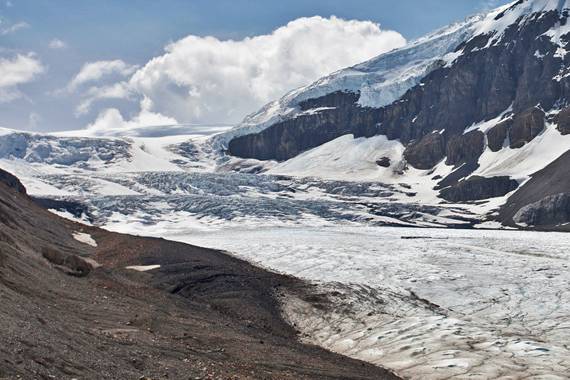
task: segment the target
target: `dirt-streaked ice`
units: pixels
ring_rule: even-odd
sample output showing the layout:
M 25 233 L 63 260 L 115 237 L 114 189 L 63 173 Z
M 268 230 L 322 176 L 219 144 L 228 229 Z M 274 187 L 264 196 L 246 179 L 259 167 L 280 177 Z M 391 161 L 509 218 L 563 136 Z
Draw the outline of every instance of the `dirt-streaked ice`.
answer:
M 318 228 L 223 229 L 210 232 L 177 231 L 172 234 L 162 230 L 161 236 L 194 244 L 227 250 L 241 257 L 275 270 L 302 277 L 321 284 L 323 291 L 333 294 L 335 308 L 325 313 L 295 299 L 289 299 L 284 308 L 287 315 L 304 334 L 305 339 L 344 354 L 389 367 L 407 377 L 421 379 L 471 378 L 475 379 L 516 378 L 566 378 L 570 370 L 570 277 L 570 236 L 565 234 L 510 231 L 444 230 L 439 229 L 322 227 Z

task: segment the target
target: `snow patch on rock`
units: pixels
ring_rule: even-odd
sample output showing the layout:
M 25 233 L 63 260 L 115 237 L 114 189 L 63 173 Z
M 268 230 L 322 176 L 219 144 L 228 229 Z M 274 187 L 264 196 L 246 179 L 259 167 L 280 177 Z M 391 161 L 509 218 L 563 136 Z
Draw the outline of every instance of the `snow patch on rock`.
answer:
M 98 245 L 96 241 L 94 240 L 90 234 L 79 232 L 74 232 L 73 234 L 73 238 L 78 241 L 82 243 L 93 247 L 97 247 Z
M 162 266 L 160 265 L 148 265 L 144 266 L 127 266 L 126 269 L 141 272 L 145 272 L 150 271 L 156 269 L 158 269 Z

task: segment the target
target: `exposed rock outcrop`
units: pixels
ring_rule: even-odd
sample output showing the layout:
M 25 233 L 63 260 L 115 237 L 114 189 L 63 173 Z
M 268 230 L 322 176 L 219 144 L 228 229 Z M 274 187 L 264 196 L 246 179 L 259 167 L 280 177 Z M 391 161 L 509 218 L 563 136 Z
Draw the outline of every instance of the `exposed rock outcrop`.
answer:
M 299 106 L 302 111 L 307 111 L 315 109 L 324 108 L 340 108 L 353 107 L 355 103 L 359 100 L 360 94 L 351 92 L 344 92 L 340 91 L 338 92 L 334 92 L 319 98 L 308 99 L 308 100 L 299 103 Z
M 441 190 L 440 194 L 443 199 L 454 202 L 462 202 L 488 199 L 503 196 L 518 188 L 518 182 L 507 177 L 494 177 L 488 178 L 476 176 L 473 176 L 454 185 Z
M 567 20 L 568 14 L 551 11 L 530 16 L 523 22 L 513 24 L 504 31 L 502 38 L 498 43 L 488 46 L 493 34 L 481 34 L 460 45 L 455 51 L 463 53 L 450 65 L 444 65 L 428 74 L 419 85 L 412 88 L 398 101 L 378 109 L 361 107 L 357 104 L 358 94 L 337 92 L 301 103 L 303 113 L 295 118 L 279 122 L 258 133 L 234 138 L 229 144 L 229 154 L 246 158 L 286 160 L 300 153 L 346 134 L 353 134 L 356 138 L 385 135 L 390 139 L 398 139 L 407 146 L 406 155 L 411 165 L 420 169 L 429 169 L 447 155 L 447 163 L 455 165 L 475 161 L 481 152 L 484 137 L 478 131 L 463 135 L 465 128 L 476 123 L 495 118 L 510 108 L 514 117 L 489 131 L 489 146 L 494 151 L 500 150 L 508 138 L 512 148 L 518 148 L 529 142 L 544 130 L 544 111 L 564 102 L 570 92 L 570 76 L 559 76 L 561 67 L 570 66 L 570 56 L 562 57 L 556 54 L 558 48 L 545 32 Z M 567 128 L 563 123 L 559 128 L 565 132 Z M 435 132 L 441 133 L 441 137 L 431 136 Z
M 516 226 L 514 220 L 516 215 L 518 215 L 519 222 L 523 222 L 522 215 L 519 211 L 529 205 L 534 205 L 523 215 L 530 215 L 525 223 L 530 224 L 535 223 L 534 226 L 539 229 L 545 226 L 536 223 L 540 222 L 542 223 L 549 218 L 552 219 L 552 212 L 548 210 L 552 204 L 556 204 L 561 201 L 552 202 L 551 196 L 557 197 L 560 194 L 570 194 L 570 178 L 569 174 L 570 162 L 570 150 L 543 169 L 532 175 L 531 179 L 524 184 L 516 193 L 509 198 L 507 202 L 500 210 L 498 219 L 503 223 L 510 226 Z M 547 229 L 570 231 L 570 225 L 553 226 L 551 224 Z M 548 209 L 543 212 L 538 209 L 545 206 Z M 541 203 L 544 200 L 548 201 Z
M 531 141 L 543 131 L 545 127 L 545 112 L 537 108 L 532 108 L 515 116 L 511 127 L 509 131 L 510 147 L 514 149 L 519 148 Z
M 11 174 L 1 169 L 0 170 L 0 182 L 6 185 L 11 188 L 15 189 L 17 192 L 22 194 L 26 194 L 26 190 L 25 188 L 18 178 Z
M 509 131 L 511 128 L 513 123 L 512 119 L 508 119 L 501 122 L 487 132 L 487 138 L 489 149 L 494 152 L 500 151 L 505 145 L 505 143 L 509 135 Z
M 408 145 L 404 153 L 404 156 L 409 164 L 416 168 L 426 170 L 431 168 L 441 161 L 445 156 L 445 141 L 443 137 L 440 133 L 431 133 L 426 135 L 417 142 Z
M 484 151 L 485 147 L 485 136 L 481 131 L 475 130 L 477 131 L 472 131 L 463 135 L 452 136 L 447 144 L 447 159 L 446 164 L 456 166 L 463 163 L 468 163 L 477 162 L 478 159 Z
M 556 123 L 558 129 L 562 135 L 566 135 L 570 134 L 570 107 L 566 107 L 558 113 L 555 119 L 555 123 Z
M 257 134 L 241 136 L 230 141 L 228 147 L 230 154 L 244 158 L 253 158 L 261 160 L 276 160 L 281 161 L 289 159 L 307 150 L 318 146 L 344 135 L 353 133 L 362 134 L 361 131 L 379 122 L 381 110 L 356 106 L 354 94 L 341 92 L 305 102 L 305 108 L 309 103 L 317 108 L 313 111 L 309 111 L 295 118 L 278 123 Z M 336 104 L 336 108 L 331 107 Z
M 514 219 L 515 223 L 530 226 L 556 226 L 570 223 L 570 193 L 559 193 L 561 194 L 551 195 L 546 197 L 537 202 L 535 202 L 523 207 L 515 214 Z
M 391 161 L 389 157 L 382 157 L 376 161 L 376 164 L 381 167 L 387 168 L 391 166 Z

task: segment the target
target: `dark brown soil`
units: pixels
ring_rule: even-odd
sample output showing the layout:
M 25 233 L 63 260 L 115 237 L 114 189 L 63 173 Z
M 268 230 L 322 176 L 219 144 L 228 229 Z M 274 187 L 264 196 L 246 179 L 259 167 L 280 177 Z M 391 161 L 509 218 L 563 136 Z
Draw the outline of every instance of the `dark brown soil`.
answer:
M 268 272 L 220 252 L 162 240 L 120 235 L 66 221 L 36 206 L 26 195 L 0 180 L 0 379 L 337 379 L 398 379 L 395 375 L 377 367 L 298 342 L 296 331 L 282 320 L 276 298 L 279 293 L 293 292 L 301 296 L 310 295 L 311 287 L 297 279 Z M 71 234 L 77 230 L 91 234 L 99 245 L 95 248 L 75 240 Z M 124 269 L 130 265 L 161 265 L 160 269 L 142 273 Z M 94 260 L 102 266 L 86 265 L 85 258 Z

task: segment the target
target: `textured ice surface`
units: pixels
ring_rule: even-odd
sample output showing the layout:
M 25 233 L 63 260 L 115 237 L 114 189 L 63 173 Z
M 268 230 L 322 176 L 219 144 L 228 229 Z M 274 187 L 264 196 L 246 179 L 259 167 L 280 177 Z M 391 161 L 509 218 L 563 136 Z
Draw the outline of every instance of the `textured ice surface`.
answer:
M 326 293 L 334 292 L 334 310 L 325 313 L 295 299 L 288 299 L 285 308 L 287 315 L 305 335 L 305 339 L 341 353 L 386 366 L 409 378 L 420 379 L 472 378 L 477 379 L 537 378 L 566 379 L 570 369 L 570 351 L 567 343 L 570 339 L 570 236 L 566 234 L 510 231 L 440 230 L 435 229 L 322 227 L 317 229 L 297 228 L 234 228 L 215 231 L 161 231 L 160 236 L 209 247 L 223 249 L 269 268 L 318 282 Z
M 373 163 L 376 154 L 391 158 L 396 169 L 401 158 L 401 144 L 378 137 L 363 140 L 345 136 L 276 167 L 270 172 L 318 176 L 322 178 L 215 172 L 200 139 L 179 137 L 114 139 L 106 140 L 57 139 L 39 135 L 16 137 L 6 133 L 0 141 L 21 141 L 13 146 L 5 143 L 0 165 L 20 176 L 30 193 L 81 202 L 87 206 L 81 220 L 118 231 L 166 238 L 223 249 L 270 268 L 315 281 L 332 297 L 335 307 L 326 313 L 292 298 L 285 303 L 285 313 L 305 334 L 305 339 L 342 353 L 393 368 L 407 377 L 423 379 L 465 378 L 467 372 L 471 378 L 564 378 L 570 367 L 566 343 L 570 337 L 568 253 L 570 249 L 569 235 L 545 233 L 380 227 L 385 226 L 454 226 L 478 223 L 482 215 L 505 201 L 501 197 L 479 205 L 460 206 L 443 203 L 434 196 L 432 175 L 444 175 L 452 169 L 441 163 L 433 173 L 409 169 L 403 177 Z M 504 149 L 501 166 L 488 151 L 484 154 L 480 171 L 524 175 L 547 161 L 527 160 Z M 552 151 L 569 142 L 551 127 L 517 152 L 542 156 L 540 139 L 548 139 Z M 486 222 L 481 227 L 497 228 L 495 224 Z M 335 156 L 341 148 L 348 155 Z M 377 174 L 385 183 L 374 181 Z M 357 177 L 368 181 L 348 181 Z M 105 156 L 110 148 L 115 154 Z M 87 243 L 87 236 L 77 237 Z M 73 215 L 57 210 L 68 217 Z
M 238 223 L 244 220 L 260 225 L 307 225 L 337 223 L 357 223 L 375 225 L 399 225 L 442 226 L 477 222 L 478 216 L 458 207 L 431 205 L 404 201 L 412 196 L 407 188 L 399 185 L 384 185 L 372 182 L 353 182 L 245 174 L 223 173 L 148 172 L 144 173 L 126 173 L 113 175 L 81 174 L 52 175 L 40 176 L 40 180 L 56 188 L 56 194 L 62 193 L 68 195 L 59 198 L 78 201 L 88 206 L 89 212 L 86 216 L 93 223 L 102 225 L 121 224 L 128 220 L 132 223 L 157 224 L 194 219 L 206 227 L 223 223 Z

